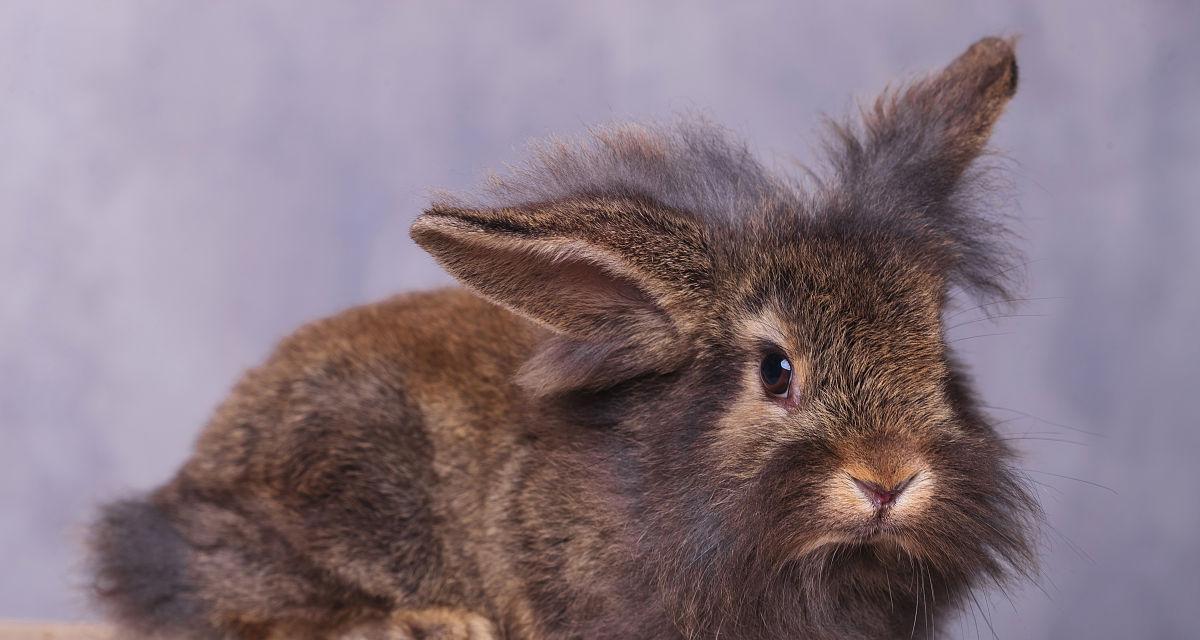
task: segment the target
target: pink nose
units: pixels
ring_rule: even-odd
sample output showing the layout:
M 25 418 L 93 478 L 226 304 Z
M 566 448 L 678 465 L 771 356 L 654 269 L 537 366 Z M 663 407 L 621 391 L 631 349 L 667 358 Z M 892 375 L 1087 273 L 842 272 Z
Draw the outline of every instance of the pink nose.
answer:
M 850 476 L 861 493 L 874 505 L 876 509 L 881 509 L 892 503 L 903 491 L 909 482 L 907 480 L 889 489 L 881 486 L 875 483 L 858 479 Z

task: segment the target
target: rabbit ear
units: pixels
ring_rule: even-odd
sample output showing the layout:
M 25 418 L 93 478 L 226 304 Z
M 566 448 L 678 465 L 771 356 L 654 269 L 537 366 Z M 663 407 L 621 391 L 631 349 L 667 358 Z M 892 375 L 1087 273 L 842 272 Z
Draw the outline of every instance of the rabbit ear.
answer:
M 1005 273 L 1010 260 L 1009 249 L 996 239 L 1005 235 L 1003 225 L 989 219 L 976 201 L 987 195 L 967 169 L 984 150 L 993 127 L 1016 90 L 1018 74 L 1013 41 L 990 36 L 975 43 L 942 71 L 900 90 L 885 93 L 863 115 L 862 127 L 837 126 L 830 154 L 836 173 L 833 196 L 834 209 L 904 227 L 907 234 L 928 239 L 928 245 L 945 255 L 949 279 L 976 293 L 1007 297 L 1007 284 L 995 274 Z
M 586 198 L 514 208 L 476 209 L 436 206 L 422 214 L 412 226 L 412 238 L 462 283 L 494 302 L 551 330 L 555 335 L 523 371 L 522 382 L 540 393 L 570 388 L 598 388 L 647 371 L 669 372 L 687 350 L 680 340 L 687 331 L 686 312 L 705 287 L 709 271 L 705 255 L 702 227 L 685 217 L 644 202 L 610 198 Z
M 841 147 L 835 157 L 841 179 L 851 188 L 888 186 L 890 195 L 908 206 L 948 197 L 969 165 L 984 149 L 993 126 L 1016 91 L 1018 72 L 1012 41 L 993 37 L 976 42 L 941 72 L 899 91 L 883 94 L 864 115 L 863 132 L 858 136 L 847 127 L 838 130 Z

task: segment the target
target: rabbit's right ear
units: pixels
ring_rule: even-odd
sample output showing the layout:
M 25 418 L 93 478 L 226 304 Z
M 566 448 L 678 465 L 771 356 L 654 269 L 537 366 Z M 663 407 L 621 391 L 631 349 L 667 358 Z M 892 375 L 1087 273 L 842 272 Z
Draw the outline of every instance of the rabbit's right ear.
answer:
M 551 330 L 555 335 L 523 369 L 521 381 L 534 392 L 545 393 L 584 388 L 601 388 L 642 373 L 672 371 L 688 351 L 683 339 L 688 332 L 688 312 L 708 288 L 709 269 L 704 228 L 691 218 L 643 201 L 613 198 L 589 198 L 511 208 L 479 209 L 435 206 L 416 219 L 411 231 L 413 239 L 463 284 L 492 301 Z

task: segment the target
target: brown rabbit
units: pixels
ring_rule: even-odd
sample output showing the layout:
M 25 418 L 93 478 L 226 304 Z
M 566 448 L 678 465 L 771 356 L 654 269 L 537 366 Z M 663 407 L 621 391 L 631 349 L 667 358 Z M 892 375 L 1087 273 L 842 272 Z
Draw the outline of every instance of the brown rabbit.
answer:
M 1029 529 L 1038 509 L 1014 473 L 1012 453 L 990 427 L 945 339 L 942 311 L 953 287 L 1004 298 L 1010 258 L 1003 229 L 979 205 L 977 157 L 1017 84 L 1012 42 L 990 37 L 975 44 L 945 70 L 878 99 L 859 126 L 834 127 L 830 174 L 807 187 L 766 170 L 720 130 L 702 123 L 606 129 L 586 143 L 545 145 L 527 167 L 495 182 L 487 202 L 440 201 L 416 220 L 411 235 L 467 288 L 404 295 L 311 324 L 284 341 L 266 363 L 247 374 L 201 435 L 192 457 L 171 482 L 144 498 L 107 505 L 94 529 L 92 543 L 97 599 L 129 635 L 168 638 L 887 638 L 931 635 L 978 585 L 1033 571 Z

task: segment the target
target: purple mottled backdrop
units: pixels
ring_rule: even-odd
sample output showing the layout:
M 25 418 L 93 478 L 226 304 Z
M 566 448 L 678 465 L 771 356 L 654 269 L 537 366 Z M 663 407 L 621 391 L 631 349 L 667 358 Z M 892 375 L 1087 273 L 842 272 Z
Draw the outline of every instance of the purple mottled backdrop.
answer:
M 406 236 L 431 187 L 470 187 L 488 167 L 517 159 L 526 139 L 616 119 L 668 117 L 677 111 L 701 111 L 739 131 L 765 156 L 811 158 L 821 113 L 840 115 L 891 80 L 943 64 L 980 35 L 1020 33 L 1021 90 L 994 138 L 1010 161 L 1029 261 L 1029 302 L 1013 317 L 967 324 L 953 330 L 1007 433 L 1019 438 L 1048 514 L 1041 585 L 991 595 L 947 630 L 962 636 L 1036 638 L 1184 638 L 1200 634 L 1200 499 L 1198 495 L 1200 343 L 1200 9 L 1186 2 L 1018 2 L 982 7 L 977 3 L 673 2 L 537 3 L 53 2 L 10 0 L 0 10 L 0 617 L 87 618 L 78 590 L 80 525 L 99 501 L 162 482 L 183 459 L 197 430 L 236 377 L 296 325 L 347 306 L 448 280 Z

